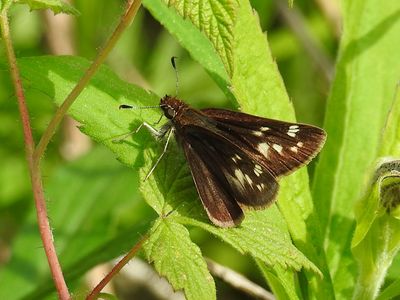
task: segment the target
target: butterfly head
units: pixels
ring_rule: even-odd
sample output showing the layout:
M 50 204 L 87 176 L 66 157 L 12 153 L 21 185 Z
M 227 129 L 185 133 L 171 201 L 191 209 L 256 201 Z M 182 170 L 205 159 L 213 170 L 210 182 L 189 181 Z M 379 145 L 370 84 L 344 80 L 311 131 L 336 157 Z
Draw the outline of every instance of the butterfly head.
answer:
M 166 95 L 160 101 L 160 106 L 164 113 L 165 117 L 169 119 L 173 119 L 182 112 L 183 109 L 187 107 L 187 105 L 177 98 Z

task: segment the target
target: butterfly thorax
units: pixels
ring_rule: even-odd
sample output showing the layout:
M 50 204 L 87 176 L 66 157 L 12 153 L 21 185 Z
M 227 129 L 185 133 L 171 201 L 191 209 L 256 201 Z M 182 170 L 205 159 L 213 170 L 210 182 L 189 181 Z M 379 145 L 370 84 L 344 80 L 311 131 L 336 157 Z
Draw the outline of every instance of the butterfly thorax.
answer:
M 160 101 L 160 106 L 164 113 L 165 117 L 172 120 L 181 115 L 188 107 L 189 106 L 177 98 L 166 95 Z

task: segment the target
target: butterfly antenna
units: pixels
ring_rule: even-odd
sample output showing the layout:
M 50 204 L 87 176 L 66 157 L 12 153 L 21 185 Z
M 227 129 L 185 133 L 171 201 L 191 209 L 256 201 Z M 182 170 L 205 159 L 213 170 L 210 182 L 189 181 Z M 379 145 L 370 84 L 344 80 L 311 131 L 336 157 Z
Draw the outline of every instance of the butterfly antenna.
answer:
M 125 104 L 121 104 L 119 107 L 119 109 L 149 109 L 158 108 L 162 107 L 162 105 L 158 105 L 144 106 L 133 106 Z M 161 114 L 161 115 L 157 122 L 154 123 L 153 126 L 159 124 L 164 115 L 165 114 Z M 124 134 L 123 136 L 127 135 L 128 136 L 130 135 L 128 134 Z
M 172 56 L 171 59 L 171 63 L 175 71 L 176 83 L 176 96 L 178 96 L 179 81 L 178 72 L 176 61 L 177 57 L 176 56 Z
M 160 106 L 160 105 L 144 106 L 134 106 L 123 104 L 119 106 L 119 109 L 144 109 L 155 108 L 159 108 Z

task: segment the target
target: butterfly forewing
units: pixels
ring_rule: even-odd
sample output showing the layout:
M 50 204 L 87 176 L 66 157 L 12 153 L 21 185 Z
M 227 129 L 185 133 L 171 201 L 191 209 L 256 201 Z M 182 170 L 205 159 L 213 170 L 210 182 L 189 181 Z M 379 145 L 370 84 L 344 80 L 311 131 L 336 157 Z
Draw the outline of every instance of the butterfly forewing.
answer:
M 206 109 L 201 111 L 210 119 L 226 138 L 231 140 L 238 144 L 245 152 L 262 166 L 270 171 L 270 173 L 276 177 L 289 174 L 310 161 L 320 150 L 325 140 L 326 136 L 325 132 L 321 129 L 310 125 L 284 122 L 221 109 Z

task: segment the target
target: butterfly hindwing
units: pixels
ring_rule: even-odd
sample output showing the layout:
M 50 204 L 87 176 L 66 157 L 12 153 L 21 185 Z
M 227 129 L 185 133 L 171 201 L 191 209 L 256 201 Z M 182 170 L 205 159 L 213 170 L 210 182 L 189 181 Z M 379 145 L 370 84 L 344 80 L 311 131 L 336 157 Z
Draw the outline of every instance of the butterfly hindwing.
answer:
M 199 196 L 208 215 L 211 221 L 215 224 L 222 227 L 231 227 L 240 223 L 243 218 L 243 212 L 240 207 L 221 183 L 216 174 L 205 164 L 204 160 L 200 157 L 198 152 L 194 149 L 192 144 L 187 143 L 186 141 L 182 141 L 182 146 L 192 174 Z
M 256 208 L 262 208 L 267 206 L 272 203 L 277 193 L 278 185 L 274 177 L 268 170 L 264 168 L 245 154 L 240 148 L 230 142 L 213 130 L 207 130 L 196 128 L 195 130 L 187 129 L 185 135 L 185 141 L 188 142 L 211 173 L 215 175 L 219 185 L 229 194 L 231 199 L 241 205 Z

